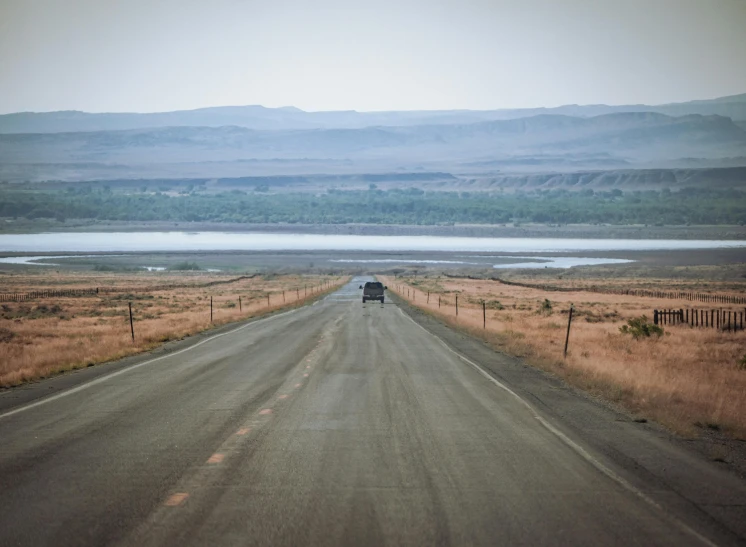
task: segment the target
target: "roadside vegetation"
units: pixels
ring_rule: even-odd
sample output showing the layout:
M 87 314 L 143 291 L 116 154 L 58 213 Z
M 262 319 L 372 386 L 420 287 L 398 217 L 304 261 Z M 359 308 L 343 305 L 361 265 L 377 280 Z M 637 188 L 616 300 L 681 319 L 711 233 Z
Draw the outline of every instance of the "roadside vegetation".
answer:
M 51 298 L 19 302 L 0 302 L 0 388 L 13 386 L 70 370 L 90 366 L 152 349 L 166 342 L 177 340 L 220 325 L 262 315 L 282 308 L 299 306 L 339 286 L 347 278 L 313 275 L 272 275 L 235 278 L 235 282 L 223 283 L 227 276 L 190 272 L 179 274 L 142 274 L 62 273 L 55 272 L 44 275 L 4 277 L 3 292 L 22 293 L 38 289 L 49 290 L 101 287 L 101 294 L 81 297 Z M 135 338 L 133 343 L 129 321 L 129 302 L 133 311 Z M 211 297 L 213 321 L 210 315 Z
M 138 191 L 124 191 L 99 183 L 60 184 L 58 190 L 26 184 L 0 184 L 0 218 L 35 220 L 44 219 L 62 222 L 68 219 L 89 219 L 112 221 L 139 221 L 323 224 L 340 224 L 355 223 L 436 225 L 462 223 L 493 225 L 531 223 L 645 225 L 733 225 L 746 223 L 746 192 L 738 189 L 716 188 L 686 188 L 673 192 L 667 189 L 642 191 L 541 189 L 524 192 L 510 193 L 500 190 L 476 192 L 426 191 L 415 187 L 383 190 L 371 184 L 369 190 L 344 190 L 331 188 L 314 193 L 272 193 L 272 188 L 261 186 L 216 193 L 206 192 L 204 187 L 191 185 L 184 187 L 162 184 L 153 188 L 145 186 Z
M 492 280 L 431 277 L 379 277 L 402 298 L 453 326 L 485 340 L 497 349 L 522 358 L 531 364 L 562 377 L 569 383 L 625 408 L 641 421 L 654 420 L 682 434 L 694 435 L 705 430 L 720 430 L 735 438 L 746 439 L 746 371 L 744 351 L 746 331 L 729 332 L 678 325 L 655 326 L 649 319 L 653 309 L 698 307 L 704 309 L 709 305 L 685 301 L 585 292 L 581 288 L 558 292 L 503 284 Z M 567 358 L 562 358 L 570 304 L 575 307 Z M 743 311 L 743 307 L 717 304 L 718 308 Z M 482 300 L 486 306 L 487 328 L 483 328 Z M 458 318 L 455 314 L 455 297 L 459 298 Z M 660 290 L 668 290 L 670 285 L 660 284 Z

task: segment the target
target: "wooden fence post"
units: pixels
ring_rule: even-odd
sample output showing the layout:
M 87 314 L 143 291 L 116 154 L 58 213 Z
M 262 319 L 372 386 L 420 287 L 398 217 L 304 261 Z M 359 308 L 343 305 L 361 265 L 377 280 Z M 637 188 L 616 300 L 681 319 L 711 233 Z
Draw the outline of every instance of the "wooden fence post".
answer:
M 456 318 L 458 315 L 458 295 L 456 295 L 455 300 L 455 310 Z
M 211 324 L 213 321 L 213 298 L 211 295 L 210 300 L 210 318 Z
M 573 314 L 574 307 L 572 303 L 569 310 L 568 320 L 568 324 L 565 343 L 564 347 L 563 358 L 566 358 L 568 348 L 570 331 Z
M 427 295 L 427 302 L 425 302 L 429 304 L 430 293 L 428 290 Z
M 439 295 L 438 300 L 438 308 L 442 307 L 441 306 L 441 295 Z
M 659 324 L 659 314 L 658 310 L 654 310 L 653 313 L 654 324 L 657 325 Z
M 242 305 L 241 296 L 239 296 L 239 310 L 241 313 L 242 309 Z
M 132 307 L 131 302 L 128 303 L 129 311 L 129 318 L 131 330 L 131 335 L 133 343 L 135 340 L 135 338 L 133 322 Z
M 484 300 L 482 301 L 483 313 L 483 329 L 486 329 L 486 304 Z

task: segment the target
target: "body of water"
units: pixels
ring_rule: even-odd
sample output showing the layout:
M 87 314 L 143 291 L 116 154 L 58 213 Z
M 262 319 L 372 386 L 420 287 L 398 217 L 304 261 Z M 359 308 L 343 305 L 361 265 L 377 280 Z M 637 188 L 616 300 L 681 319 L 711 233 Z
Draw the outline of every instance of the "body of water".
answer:
M 308 251 L 322 250 L 347 251 L 409 251 L 498 252 L 519 254 L 533 252 L 551 253 L 560 252 L 603 251 L 684 250 L 746 247 L 746 241 L 622 239 L 514 238 L 484 238 L 417 236 L 380 236 L 301 234 L 243 233 L 199 232 L 117 232 L 111 233 L 84 232 L 80 233 L 0 234 L 0 252 L 52 253 L 56 252 L 138 252 L 177 251 L 279 251 L 283 250 Z
M 509 256 L 469 255 L 463 257 L 473 260 L 445 260 L 414 258 L 331 259 L 330 262 L 393 264 L 391 263 L 493 266 L 495 268 L 566 268 L 585 265 L 618 264 L 632 261 L 624 258 L 583 257 L 582 253 L 605 251 L 654 251 L 732 248 L 746 248 L 746 241 L 611 239 L 526 238 L 477 238 L 421 236 L 367 236 L 351 235 L 189 232 L 171 232 L 111 233 L 92 232 L 84 233 L 0 234 L 0 253 L 9 252 L 39 253 L 39 256 L 10 257 L 0 258 L 0 263 L 51 265 L 50 259 L 74 259 L 74 257 L 50 256 L 45 253 L 64 252 L 90 253 L 95 252 L 110 252 L 231 251 L 303 251 L 436 252 L 509 253 Z M 582 256 L 551 256 L 557 253 L 577 253 Z M 520 256 L 524 253 L 544 253 L 550 256 Z M 150 271 L 159 271 L 166 268 L 149 266 Z

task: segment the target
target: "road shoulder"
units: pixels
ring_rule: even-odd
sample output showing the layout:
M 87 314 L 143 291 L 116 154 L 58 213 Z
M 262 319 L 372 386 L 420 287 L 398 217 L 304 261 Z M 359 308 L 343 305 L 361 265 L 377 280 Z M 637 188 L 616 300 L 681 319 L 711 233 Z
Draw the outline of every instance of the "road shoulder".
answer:
M 718 462 L 713 454 L 713 443 L 707 439 L 690 440 L 678 437 L 656 424 L 635 422 L 631 416 L 603 401 L 597 400 L 550 374 L 525 364 L 519 359 L 497 351 L 481 341 L 451 328 L 432 316 L 391 295 L 392 299 L 404 313 L 459 354 L 479 364 L 485 371 L 517 393 L 553 425 L 659 504 L 678 515 L 682 515 L 698 529 L 717 530 L 720 541 L 738 543 L 746 540 L 746 483 L 743 471 L 739 466 Z
M 122 358 L 64 372 L 50 377 L 8 388 L 0 388 L 0 415 L 64 392 L 119 371 L 176 353 L 190 348 L 215 337 L 263 320 L 308 308 L 319 299 L 310 299 L 302 306 L 282 308 L 265 314 L 207 329 L 174 341 L 167 342 L 151 350 Z

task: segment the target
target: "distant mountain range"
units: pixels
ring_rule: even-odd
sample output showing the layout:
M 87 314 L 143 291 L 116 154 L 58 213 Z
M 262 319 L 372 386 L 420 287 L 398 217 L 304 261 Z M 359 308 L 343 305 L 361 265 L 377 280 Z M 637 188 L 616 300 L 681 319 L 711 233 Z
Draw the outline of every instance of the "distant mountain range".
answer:
M 746 94 L 718 99 L 659 106 L 568 106 L 550 109 L 470 111 L 361 113 L 355 112 L 304 112 L 294 108 L 228 107 L 154 114 L 88 114 L 80 112 L 24 113 L 0 116 L 0 180 L 82 180 L 130 177 L 229 177 L 323 173 L 356 173 L 438 171 L 458 173 L 547 172 L 583 169 L 729 167 L 746 165 Z
M 275 130 L 345 128 L 467 124 L 485 121 L 508 120 L 543 115 L 560 115 L 576 117 L 591 117 L 615 113 L 652 112 L 671 116 L 702 115 L 714 115 L 728 117 L 737 122 L 746 120 L 746 93 L 717 99 L 658 105 L 569 105 L 553 108 L 512 109 L 477 111 L 465 110 L 368 112 L 347 111 L 307 112 L 293 107 L 271 108 L 260 106 L 237 106 L 204 108 L 192 110 L 155 113 L 89 113 L 77 111 L 63 111 L 43 113 L 28 112 L 0 115 L 0 133 L 38 133 L 121 130 L 164 127 L 187 126 L 217 127 L 230 125 L 260 130 Z

